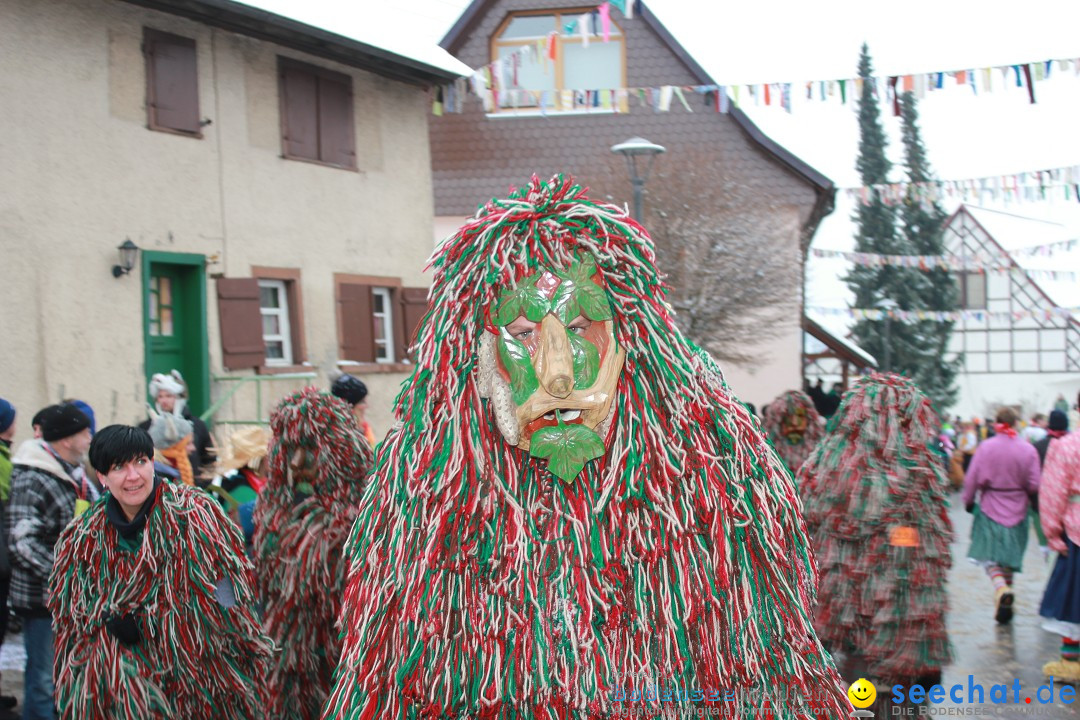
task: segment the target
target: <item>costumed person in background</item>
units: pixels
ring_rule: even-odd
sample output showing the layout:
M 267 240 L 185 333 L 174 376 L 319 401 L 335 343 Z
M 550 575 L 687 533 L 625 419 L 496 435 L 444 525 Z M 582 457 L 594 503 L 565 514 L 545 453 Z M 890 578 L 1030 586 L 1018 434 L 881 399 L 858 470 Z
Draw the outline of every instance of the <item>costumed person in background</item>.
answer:
M 993 583 L 995 594 L 995 620 L 1003 625 L 1012 619 L 1014 598 L 1012 586 L 1014 573 L 1020 572 L 1028 540 L 1028 509 L 1037 502 L 1040 471 L 1037 450 L 1016 432 L 1017 414 L 1012 408 L 1004 407 L 997 411 L 994 435 L 981 442 L 966 473 L 962 496 L 965 508 L 974 514 L 968 557 L 983 566 Z
M 188 388 L 180 372 L 174 369 L 168 374 L 159 373 L 152 376 L 148 387 L 149 395 L 154 401 L 155 410 L 160 414 L 177 413 L 192 424 L 192 445 L 189 449 L 189 462 L 195 482 L 200 486 L 209 481 L 215 468 L 218 454 L 213 437 L 204 421 L 193 414 L 188 403 Z M 140 423 L 141 428 L 149 430 L 150 420 Z M 185 401 L 178 411 L 176 408 L 178 399 Z
M 1054 441 L 1048 452 L 1039 489 L 1039 511 L 1042 527 L 1051 549 L 1059 553 L 1040 606 L 1044 629 L 1062 636 L 1061 659 L 1043 665 L 1043 673 L 1055 680 L 1076 684 L 1080 682 L 1080 432 Z
M 821 571 L 815 621 L 822 641 L 834 652 L 842 651 L 863 664 L 874 682 L 933 685 L 940 681 L 941 667 L 952 659 L 945 621 L 948 602 L 946 582 L 951 560 L 952 527 L 947 512 L 948 484 L 933 447 L 937 418 L 928 399 L 911 380 L 894 374 L 872 374 L 858 379 L 831 420 L 827 434 L 796 476 Z
M 154 460 L 175 470 L 184 485 L 194 485 L 194 474 L 190 459 L 190 454 L 192 447 L 193 425 L 183 414 L 184 400 L 178 398 L 172 411 L 158 413 L 154 408 L 149 408 L 150 419 L 146 429 L 152 439 L 155 452 Z M 169 476 L 173 473 L 163 473 Z
M 377 444 L 375 435 L 365 416 L 366 415 L 368 390 L 365 383 L 354 376 L 347 374 L 341 374 L 332 382 L 331 393 L 336 397 L 343 400 L 349 404 L 365 437 L 372 448 Z
M 255 507 L 253 548 L 260 600 L 263 604 L 266 632 L 280 649 L 272 664 L 268 684 L 272 695 L 267 717 L 306 720 L 319 717 L 330 688 L 342 644 L 336 624 L 344 593 L 346 568 L 343 549 L 357 515 L 365 480 L 373 460 L 371 450 L 348 407 L 328 393 L 308 387 L 284 399 L 272 414 L 268 481 Z
M 803 392 L 792 390 L 781 394 L 767 406 L 764 422 L 764 427 L 777 452 L 794 475 L 809 456 L 818 442 L 824 434 L 824 423 L 810 398 Z
M 325 718 L 472 717 L 558 718 L 611 716 L 646 685 L 670 701 L 673 689 L 685 705 L 733 690 L 724 712 L 748 718 L 774 693 L 784 695 L 772 708 L 782 718 L 839 717 L 851 710 L 831 661 L 814 634 L 810 617 L 815 573 L 793 480 L 743 404 L 733 397 L 714 361 L 680 333 L 670 314 L 650 237 L 621 207 L 591 201 L 570 178 L 560 175 L 545 183 L 536 178 L 505 200 L 493 200 L 435 252 L 431 305 L 419 326 L 415 369 L 397 397 L 397 425 L 382 443 L 348 548 L 349 578 L 341 620 L 345 644 Z M 651 690 L 646 708 L 656 713 L 662 702 Z
M 57 544 L 48 600 L 56 628 L 55 697 L 60 719 L 107 718 L 117 720 L 213 718 L 252 719 L 266 717 L 266 669 L 273 645 L 262 633 L 254 608 L 249 562 L 244 558 L 241 535 L 212 499 L 194 488 L 154 478 L 153 443 L 146 432 L 138 428 L 113 424 L 96 435 L 90 447 L 90 460 L 110 492 L 64 530 Z
M 221 462 L 226 474 L 213 482 L 206 490 L 220 493 L 226 510 L 243 530 L 246 546 L 250 551 L 254 533 L 253 511 L 258 497 L 266 485 L 267 467 L 266 458 L 271 437 L 269 432 L 261 426 L 252 426 L 232 432 L 226 458 Z

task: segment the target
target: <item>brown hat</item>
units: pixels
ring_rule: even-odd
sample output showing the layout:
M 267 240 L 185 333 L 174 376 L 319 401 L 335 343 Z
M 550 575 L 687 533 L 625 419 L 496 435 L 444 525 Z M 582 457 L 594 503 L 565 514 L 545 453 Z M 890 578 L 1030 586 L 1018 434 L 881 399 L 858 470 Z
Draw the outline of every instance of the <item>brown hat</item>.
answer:
M 254 467 L 261 459 L 267 455 L 270 438 L 270 434 L 268 430 L 260 426 L 250 426 L 235 432 L 231 435 L 227 456 L 222 463 L 226 469 L 234 470 L 246 467 Z

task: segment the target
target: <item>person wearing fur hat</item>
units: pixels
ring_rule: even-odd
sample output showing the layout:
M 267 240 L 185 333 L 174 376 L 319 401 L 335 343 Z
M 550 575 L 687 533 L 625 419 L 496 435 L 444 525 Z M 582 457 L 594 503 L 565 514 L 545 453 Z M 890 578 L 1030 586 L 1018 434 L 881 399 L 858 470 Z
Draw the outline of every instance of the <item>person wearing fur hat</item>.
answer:
M 272 439 L 267 483 L 255 507 L 253 546 L 260 599 L 264 605 L 264 621 L 267 633 L 282 650 L 273 662 L 269 680 L 271 699 L 268 717 L 313 720 L 319 718 L 328 693 L 341 646 L 337 622 L 345 587 L 345 564 L 342 550 L 355 520 L 367 474 L 372 464 L 372 453 L 348 407 L 330 394 L 309 387 L 284 398 L 271 416 Z
M 155 451 L 155 460 L 168 464 L 178 472 L 181 481 L 187 485 L 194 485 L 194 469 L 191 463 L 191 458 L 194 453 L 193 444 L 193 422 L 184 416 L 185 401 L 181 398 L 177 398 L 171 410 L 158 412 L 153 408 L 149 408 L 150 419 L 147 431 L 152 440 Z
M 493 199 L 435 251 L 430 305 L 418 329 L 416 366 L 396 398 L 396 425 L 382 441 L 345 554 L 349 565 L 340 625 L 345 643 L 324 718 L 605 718 L 629 709 L 658 714 L 677 692 L 682 706 L 700 713 L 724 688 L 735 696 L 722 712 L 744 718 L 781 693 L 771 708 L 777 718 L 841 717 L 851 710 L 835 668 L 815 635 L 810 616 L 816 572 L 793 479 L 745 406 L 733 396 L 713 358 L 682 335 L 671 314 L 651 239 L 623 208 L 591 199 L 573 179 L 561 174 L 545 182 L 536 177 L 504 199 Z M 646 687 L 651 699 L 628 705 Z
M 53 568 L 55 546 L 62 531 L 89 506 L 89 483 L 81 466 L 91 442 L 90 419 L 72 404 L 51 405 L 36 415 L 43 437 L 24 442 L 14 455 L 10 498 L 7 510 L 7 532 L 12 570 L 10 606 L 23 620 L 26 653 L 24 715 L 25 720 L 52 720 L 55 716 L 53 696 L 53 618 L 46 604 L 48 578 Z
M 107 484 L 108 494 L 64 530 L 57 544 L 48 597 L 56 629 L 56 702 L 61 719 L 105 718 L 135 720 L 146 718 L 261 720 L 266 717 L 266 669 L 274 646 L 263 633 L 256 613 L 250 564 L 244 555 L 241 535 L 213 499 L 197 489 L 156 479 L 153 469 L 153 443 L 146 431 L 123 424 L 102 428 L 89 447 L 90 462 Z
M 169 374 L 159 373 L 153 375 L 149 383 L 149 395 L 154 401 L 154 409 L 159 415 L 176 414 L 176 407 L 180 407 L 179 414 L 192 425 L 192 445 L 188 454 L 193 478 L 205 480 L 211 475 L 217 460 L 217 450 L 211 433 L 203 420 L 193 414 L 187 403 L 187 386 L 179 370 L 172 370 Z M 152 418 L 141 423 L 139 427 L 149 431 Z M 178 404 L 178 400 L 185 401 Z

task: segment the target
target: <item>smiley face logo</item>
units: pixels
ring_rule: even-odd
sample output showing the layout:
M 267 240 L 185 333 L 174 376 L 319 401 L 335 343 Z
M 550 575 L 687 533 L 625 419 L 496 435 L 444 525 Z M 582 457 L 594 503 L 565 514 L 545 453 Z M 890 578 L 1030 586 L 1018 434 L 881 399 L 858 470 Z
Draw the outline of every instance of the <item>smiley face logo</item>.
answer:
M 864 678 L 860 678 L 850 686 L 847 693 L 850 701 L 854 707 L 864 709 L 872 705 L 876 699 L 876 689 L 874 685 Z

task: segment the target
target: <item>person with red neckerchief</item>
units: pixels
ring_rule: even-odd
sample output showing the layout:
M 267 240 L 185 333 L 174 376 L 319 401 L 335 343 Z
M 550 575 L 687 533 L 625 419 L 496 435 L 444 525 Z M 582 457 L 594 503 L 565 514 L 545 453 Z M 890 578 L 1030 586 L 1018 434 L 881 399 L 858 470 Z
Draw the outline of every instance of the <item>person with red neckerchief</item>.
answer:
M 980 444 L 967 470 L 961 498 L 967 510 L 974 514 L 968 557 L 985 568 L 994 586 L 995 596 L 995 620 L 1002 625 L 1012 620 L 1014 597 L 1012 586 L 1013 574 L 1020 571 L 1028 537 L 1028 511 L 1030 506 L 1037 506 L 1040 472 L 1038 455 L 1033 445 L 1021 437 L 1015 428 L 1019 417 L 1013 409 L 1005 407 L 998 410 L 993 428 L 995 434 Z

